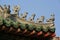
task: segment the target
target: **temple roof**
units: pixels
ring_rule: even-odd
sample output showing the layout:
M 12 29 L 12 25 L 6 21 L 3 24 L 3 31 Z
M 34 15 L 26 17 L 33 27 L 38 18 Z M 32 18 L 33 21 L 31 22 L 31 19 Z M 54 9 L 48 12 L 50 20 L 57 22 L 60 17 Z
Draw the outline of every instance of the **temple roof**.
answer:
M 54 22 L 55 18 L 54 16 L 56 15 L 53 14 L 52 13 L 50 18 L 46 20 L 46 23 L 44 23 L 44 21 L 45 17 L 43 16 L 42 16 L 39 18 L 37 18 L 36 22 L 34 22 L 35 14 L 32 14 L 31 17 L 30 16 L 28 20 L 26 20 L 26 19 L 28 12 L 24 12 L 24 14 L 21 14 L 20 18 L 19 16 L 18 16 L 20 8 L 19 6 L 14 6 L 13 10 L 13 14 L 10 13 L 11 9 L 10 11 L 10 6 L 6 6 L 5 4 L 5 7 L 0 6 L 0 25 L 1 31 L 5 30 L 5 31 L 14 33 L 22 35 L 24 34 L 26 36 L 27 34 L 27 36 L 35 34 L 33 35 L 44 35 L 45 36 L 50 35 L 48 36 L 52 35 L 50 36 L 55 36 L 55 26 Z M 2 8 L 3 8 L 3 9 L 2 10 Z

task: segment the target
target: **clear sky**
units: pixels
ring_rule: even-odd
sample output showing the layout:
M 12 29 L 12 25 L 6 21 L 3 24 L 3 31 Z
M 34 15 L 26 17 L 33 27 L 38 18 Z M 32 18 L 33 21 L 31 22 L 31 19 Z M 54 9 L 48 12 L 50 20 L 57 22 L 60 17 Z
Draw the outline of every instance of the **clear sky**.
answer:
M 14 5 L 20 5 L 21 8 L 20 13 L 23 13 L 27 11 L 29 13 L 27 18 L 31 16 L 32 13 L 35 13 L 36 15 L 35 19 L 43 15 L 45 16 L 45 19 L 50 18 L 50 14 L 54 12 L 55 16 L 55 23 L 56 27 L 55 25 L 56 29 L 56 36 L 60 36 L 60 24 L 59 26 L 60 22 L 60 17 L 59 19 L 60 15 L 60 0 L 0 0 L 0 5 L 5 5 L 3 4 L 10 5 L 11 5 L 11 9 Z M 11 13 L 12 13 L 12 12 L 11 11 Z

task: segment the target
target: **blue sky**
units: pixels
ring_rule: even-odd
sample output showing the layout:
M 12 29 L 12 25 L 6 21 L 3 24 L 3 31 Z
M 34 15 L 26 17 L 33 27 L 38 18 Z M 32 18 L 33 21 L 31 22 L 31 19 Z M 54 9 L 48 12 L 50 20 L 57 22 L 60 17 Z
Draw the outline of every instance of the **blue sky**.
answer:
M 34 13 L 36 14 L 35 21 L 36 19 L 37 18 L 43 15 L 45 16 L 45 19 L 49 18 L 51 13 L 53 13 L 54 11 L 55 17 L 55 23 L 56 27 L 55 25 L 56 29 L 56 36 L 60 36 L 60 24 L 59 26 L 60 22 L 60 17 L 59 19 L 60 15 L 60 0 L 0 0 L 0 5 L 5 5 L 3 4 L 10 5 L 11 5 L 11 9 L 14 5 L 20 5 L 21 8 L 20 13 L 23 13 L 27 11 L 29 13 L 27 18 L 29 18 L 33 12 Z M 11 11 L 11 13 L 12 13 L 12 12 Z

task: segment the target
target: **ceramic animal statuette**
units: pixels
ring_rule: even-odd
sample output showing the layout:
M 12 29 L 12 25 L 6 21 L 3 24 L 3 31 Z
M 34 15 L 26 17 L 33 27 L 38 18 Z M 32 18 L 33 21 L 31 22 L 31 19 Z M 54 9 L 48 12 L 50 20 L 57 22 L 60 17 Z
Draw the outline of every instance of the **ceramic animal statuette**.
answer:
M 0 13 L 2 13 L 3 9 L 3 8 L 0 4 Z
M 36 15 L 34 14 L 32 14 L 31 17 L 30 16 L 28 21 L 33 22 Z
M 21 14 L 21 18 L 25 20 L 26 20 L 26 18 L 28 14 L 28 12 L 23 13 L 25 14 Z
M 38 17 L 36 23 L 43 23 L 45 18 L 46 17 L 42 16 L 39 18 Z
M 5 4 L 3 8 L 4 9 L 4 13 L 7 13 L 7 6 Z
M 55 19 L 55 15 L 53 14 L 52 13 L 50 18 L 46 20 L 48 24 L 49 23 L 54 23 Z
M 0 15 L 2 18 L 3 14 L 3 8 L 0 4 Z
M 19 12 L 20 8 L 19 4 L 18 6 L 14 6 L 13 9 L 13 14 L 17 16 L 18 17 Z
M 10 9 L 10 5 L 8 5 L 7 8 L 7 13 L 10 14 L 11 10 Z
M 3 7 L 3 9 L 4 15 L 3 13 L 4 17 L 4 18 L 8 18 L 10 15 L 10 11 L 11 13 L 10 9 L 10 5 L 6 6 L 5 4 Z

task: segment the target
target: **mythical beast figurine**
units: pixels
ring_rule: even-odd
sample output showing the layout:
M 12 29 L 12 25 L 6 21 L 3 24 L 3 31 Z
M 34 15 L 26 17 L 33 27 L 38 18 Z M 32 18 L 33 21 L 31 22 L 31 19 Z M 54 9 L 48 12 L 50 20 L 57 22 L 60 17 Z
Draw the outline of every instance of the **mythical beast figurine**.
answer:
M 26 18 L 28 14 L 28 12 L 25 12 L 25 13 L 21 15 L 22 19 L 26 20 Z
M 30 16 L 28 21 L 33 22 L 34 22 L 34 19 L 36 15 L 34 14 L 32 14 L 31 17 Z
M 55 17 L 54 13 L 53 15 L 52 13 L 50 18 L 46 20 L 48 24 L 49 23 L 54 23 Z
M 20 8 L 19 4 L 18 6 L 14 6 L 13 11 L 14 12 L 13 15 L 17 17 L 18 17 L 19 12 Z
M 42 16 L 39 18 L 38 17 L 36 23 L 43 23 L 44 22 L 44 18 L 46 17 Z

